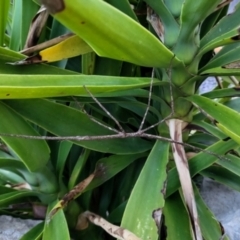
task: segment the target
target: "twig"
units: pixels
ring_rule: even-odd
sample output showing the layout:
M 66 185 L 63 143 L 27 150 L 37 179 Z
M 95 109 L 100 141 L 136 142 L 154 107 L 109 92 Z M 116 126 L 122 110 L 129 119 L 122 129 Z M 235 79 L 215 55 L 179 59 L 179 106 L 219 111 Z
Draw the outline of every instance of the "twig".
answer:
M 138 131 L 141 131 L 145 122 L 146 118 L 150 108 L 152 93 L 153 82 L 154 74 L 154 68 L 153 68 L 151 76 L 151 79 L 149 93 L 147 107 L 144 115 L 140 126 Z
M 72 97 L 78 106 L 81 108 L 82 112 L 88 116 L 90 120 L 91 120 L 101 126 L 107 129 L 116 133 L 120 133 L 121 132 L 116 129 L 104 124 L 104 123 L 101 122 L 97 120 L 91 115 L 81 106 L 80 105 L 78 101 L 77 101 L 75 97 L 72 96 Z
M 125 132 L 123 128 L 117 119 L 102 105 L 97 99 L 98 98 L 95 98 L 91 92 L 87 89 L 85 85 L 83 86 L 88 93 L 92 98 L 99 106 L 111 119 L 115 122 L 121 132 L 121 134 L 125 134 Z M 118 133 L 120 133 L 119 131 Z
M 172 83 L 173 85 L 172 80 L 172 63 L 175 57 L 175 55 L 174 55 L 171 60 L 170 65 L 167 71 L 168 73 L 170 85 L 170 101 L 172 113 L 171 111 L 170 116 L 173 116 L 175 111 L 174 104 L 173 94 L 173 90 Z
M 169 78 L 170 86 L 170 96 L 171 112 L 168 116 L 156 123 L 142 130 L 145 132 L 166 121 L 167 120 L 169 120 L 174 114 L 174 101 L 173 96 L 172 79 L 171 75 L 172 73 L 172 64 L 174 58 L 175 58 L 175 54 L 171 60 L 168 70 L 167 70 Z M 151 81 L 149 97 L 148 102 L 148 109 L 145 114 L 147 115 L 147 111 L 148 112 L 150 107 L 150 103 L 152 91 L 152 86 L 153 76 L 154 72 L 153 71 Z M 139 128 L 140 131 L 142 128 Z
M 32 47 L 27 48 L 21 51 L 20 53 L 21 53 L 25 55 L 29 55 L 35 52 L 40 51 L 44 49 L 52 46 L 57 44 L 74 35 L 73 33 L 69 33 L 62 35 L 58 37 L 54 38 L 50 40 L 39 44 Z
M 0 133 L 0 136 L 10 137 L 14 137 L 26 139 L 39 140 L 47 140 L 54 141 L 58 140 L 77 141 L 85 141 L 102 140 L 115 139 L 136 138 L 140 138 L 138 137 L 152 139 L 170 142 L 170 143 L 174 143 L 182 145 L 190 148 L 196 151 L 197 152 L 203 152 L 212 155 L 221 160 L 229 160 L 229 159 L 221 155 L 219 155 L 215 153 L 198 147 L 193 146 L 189 144 L 177 141 L 172 140 L 172 139 L 156 135 L 149 134 L 145 133 L 142 131 L 136 131 L 138 132 L 128 133 L 121 133 L 111 135 L 93 136 L 60 136 L 62 137 L 56 136 L 36 136 L 28 135 L 16 134 Z
M 210 120 L 212 124 L 214 124 L 216 120 L 213 118 L 201 108 L 196 104 L 195 103 L 191 103 L 206 117 L 206 118 Z

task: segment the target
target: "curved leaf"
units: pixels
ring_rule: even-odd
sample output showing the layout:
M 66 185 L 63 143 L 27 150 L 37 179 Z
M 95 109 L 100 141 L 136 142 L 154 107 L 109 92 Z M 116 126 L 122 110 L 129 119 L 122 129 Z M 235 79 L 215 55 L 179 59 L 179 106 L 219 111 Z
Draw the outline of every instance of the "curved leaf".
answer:
M 239 145 L 240 143 L 240 135 L 239 135 L 232 131 L 227 128 L 221 124 L 219 123 L 215 124 L 219 127 L 218 128 L 222 130 L 222 132 L 224 132 L 227 136 L 231 137 L 231 139 L 235 140 Z
M 157 141 L 156 142 L 152 150 L 147 159 L 145 164 L 133 189 L 130 197 L 127 204 L 122 221 L 121 226 L 128 229 L 134 233 L 142 239 L 158 239 L 158 230 L 155 222 L 152 216 L 154 211 L 157 210 L 161 212 L 165 202 L 164 199 L 165 183 L 167 175 L 166 168 L 168 161 L 169 143 L 165 142 Z
M 238 87 L 233 87 L 235 88 L 220 89 L 214 90 L 203 94 L 202 96 L 213 99 L 217 98 L 232 97 L 239 97 L 240 95 L 240 88 Z
M 34 55 L 20 61 L 13 63 L 13 65 L 20 65 L 37 63 L 46 62 L 54 62 L 73 57 L 91 52 L 92 52 L 92 50 L 89 46 L 89 45 L 76 35 L 73 35 L 53 46 L 46 48 L 45 49 L 40 51 L 37 55 Z
M 36 192 L 54 194 L 57 192 L 58 188 L 57 181 L 54 172 L 46 166 L 39 171 L 31 172 L 28 171 L 25 167 L 21 161 L 12 159 L 0 159 L 0 178 L 5 181 L 14 184 L 14 183 L 19 184 L 26 183 L 30 185 L 32 190 L 36 190 Z
M 209 154 L 211 153 L 201 152 L 196 155 L 189 160 L 189 167 L 191 175 L 191 176 L 195 176 L 196 174 L 200 172 L 204 169 L 209 167 L 210 166 L 218 160 L 216 156 Z M 238 145 L 236 142 L 230 139 L 231 140 L 223 140 L 219 141 L 206 149 L 207 150 L 214 153 L 219 154 L 219 155 L 224 157 L 224 153 L 225 154 L 229 151 L 237 147 Z M 169 196 L 176 191 L 180 186 L 180 184 L 178 174 L 176 168 L 174 168 L 169 171 L 168 176 L 167 191 L 166 196 L 168 197 Z
M 203 74 L 218 76 L 240 76 L 240 68 L 238 67 L 239 68 L 231 67 L 233 68 L 229 67 L 227 68 L 221 67 L 217 67 L 209 69 L 208 69 L 200 73 Z M 240 65 L 239 61 L 238 64 L 239 65 Z
M 84 192 L 93 189 L 102 184 L 114 176 L 119 172 L 125 168 L 134 161 L 145 156 L 146 156 L 145 152 L 144 154 L 139 154 L 123 155 L 125 156 L 119 155 L 114 155 L 107 158 L 100 159 L 97 163 L 97 166 L 101 166 L 101 168 L 104 168 L 104 176 L 102 176 L 94 178 L 92 182 L 87 187 L 84 191 Z
M 164 224 L 165 230 L 166 228 L 168 238 L 167 239 L 171 240 L 184 239 L 188 240 L 193 239 L 193 237 L 191 233 L 190 226 L 189 216 L 187 211 L 182 201 L 180 194 L 177 192 L 168 198 L 166 200 L 165 206 L 163 211 L 165 220 Z
M 40 169 L 45 166 L 50 156 L 50 151 L 46 142 L 47 141 L 36 141 L 34 142 L 30 139 L 18 139 L 20 138 L 2 136 L 1 138 L 14 152 L 22 161 L 25 165 L 30 171 L 34 171 Z M 1 116 L 0 133 L 15 134 L 23 134 L 27 135 L 40 136 L 20 115 L 6 105 L 0 101 L 0 110 Z
M 62 209 L 61 209 L 54 215 L 55 216 L 48 221 L 45 221 L 45 227 L 44 225 L 43 235 L 42 239 L 45 240 L 54 239 L 52 240 L 62 239 L 67 240 L 71 240 L 67 223 L 64 213 Z M 49 207 L 48 210 L 52 209 L 51 208 L 50 206 L 54 206 L 54 204 L 52 205 L 52 203 Z
M 1 46 L 0 47 L 0 59 L 2 59 L 8 61 L 16 61 L 21 59 L 24 58 L 24 55 L 23 55 L 18 52 L 11 50 L 7 48 L 5 48 Z
M 182 6 L 180 18 L 180 27 L 181 25 L 179 37 L 185 39 L 187 39 L 190 35 L 194 33 L 195 29 L 199 23 L 209 15 L 217 6 L 221 1 L 222 0 L 215 0 L 211 1 L 205 0 L 194 2 L 190 0 L 185 0 Z
M 97 94 L 106 92 L 108 93 L 116 91 L 120 91 L 139 88 L 147 87 L 150 85 L 151 79 L 149 78 L 134 78 L 124 77 L 102 76 L 76 75 L 15 75 L 0 75 L 0 99 L 9 99 L 32 98 L 57 97 L 62 96 L 73 96 L 71 95 L 89 96 L 89 94 L 86 89 L 86 88 L 93 94 Z M 160 80 L 155 79 L 153 84 L 155 85 L 162 84 Z
M 174 4 L 170 4 L 173 3 L 172 1 L 163 2 L 162 0 L 157 1 L 153 0 L 145 0 L 146 3 L 150 5 L 153 10 L 160 16 L 162 24 L 163 24 L 164 32 L 164 44 L 170 48 L 171 47 L 175 44 L 178 39 L 179 29 L 179 25 L 172 15 L 169 10 L 170 5 L 175 5 L 178 3 L 175 1 Z M 181 1 L 177 1 L 180 2 L 180 6 L 182 4 Z M 168 7 L 167 9 L 166 5 L 168 5 Z
M 124 0 L 118 1 L 120 0 L 107 0 L 107 2 L 118 9 L 126 14 L 132 18 L 136 21 L 138 21 L 137 17 L 132 8 L 131 7 L 130 2 L 128 0 Z
M 69 107 L 46 100 L 38 99 L 33 99 L 29 100 L 9 100 L 5 102 L 10 106 L 30 121 L 36 124 L 50 132 L 58 136 L 94 136 L 109 135 L 113 133 L 105 128 L 90 120 L 88 116 L 81 112 Z M 87 141 L 80 141 L 74 140 L 73 142 L 78 145 L 86 147 L 86 148 L 102 152 L 112 153 L 119 154 L 131 154 L 144 152 L 150 149 L 152 145 L 152 143 L 148 141 L 137 138 L 128 138 L 126 139 L 115 139 Z
M 193 121 L 192 124 L 193 124 L 200 127 L 201 128 L 202 128 L 206 131 L 210 133 L 212 135 L 220 139 L 225 139 L 226 137 L 227 136 L 215 126 L 204 121 Z M 202 142 L 205 142 L 206 140 L 207 139 L 202 139 Z
M 221 166 L 235 174 L 240 177 L 240 158 L 234 155 L 228 154 L 227 157 L 230 160 L 228 161 L 220 160 L 219 159 L 217 163 Z
M 4 44 L 5 29 L 7 22 L 9 6 L 10 6 L 10 0 L 4 0 L 1 2 L 0 15 L 0 46 L 3 46 Z
M 41 239 L 42 233 L 43 233 L 44 223 L 43 222 L 39 223 L 39 224 L 35 226 L 26 233 L 19 239 L 22 240 L 29 240 L 29 239 L 33 240 L 37 240 Z
M 193 96 L 186 98 L 196 104 L 207 113 L 217 121 L 217 125 L 224 133 L 236 140 L 240 143 L 240 130 L 239 126 L 240 118 L 240 114 L 237 112 L 225 106 L 224 105 L 211 100 L 205 97 L 195 95 Z
M 180 18 L 180 30 L 177 43 L 176 44 L 173 51 L 177 56 L 179 58 L 185 62 L 186 64 L 191 63 L 198 49 L 198 31 L 199 31 L 198 27 L 203 20 L 214 10 L 221 1 L 222 0 L 211 0 L 213 1 L 203 0 L 199 1 L 185 0 L 182 6 Z
M 38 194 L 36 192 L 24 190 L 20 190 L 22 191 L 15 191 L 3 194 L 1 194 L 0 205 L 2 207 L 9 207 L 9 205 L 13 203 L 15 201 L 19 201 L 19 199 L 21 199 L 25 197 L 32 196 L 37 196 Z
M 194 184 L 195 201 L 196 200 L 199 217 L 200 224 L 204 239 L 221 239 L 222 235 L 221 224 L 216 220 L 214 215 L 213 214 L 208 208 L 204 202 L 198 190 Z
M 106 57 L 134 63 L 138 65 L 153 67 L 168 67 L 171 61 L 172 65 L 173 66 L 180 63 L 174 56 L 174 54 L 169 50 L 153 35 L 138 23 L 128 16 L 104 1 L 100 0 L 78 0 L 73 2 L 70 0 L 65 0 L 63 5 L 59 7 L 58 3 L 52 4 L 48 1 L 42 0 L 45 6 L 49 8 L 50 12 L 55 13 L 54 17 L 78 35 L 91 46 L 90 47 L 99 55 Z M 108 23 L 111 18 L 111 24 Z
M 236 43 L 238 44 L 231 44 L 226 46 L 222 48 L 219 53 L 212 58 L 200 71 L 201 72 L 203 72 L 207 70 L 212 68 L 223 67 L 229 64 L 236 62 L 240 60 L 240 43 Z M 239 65 L 240 67 L 240 64 Z
M 239 176 L 224 168 L 220 166 L 212 166 L 208 168 L 201 172 L 201 175 L 213 179 L 218 182 L 227 186 L 237 191 L 240 191 L 240 187 L 239 184 L 240 180 L 240 176 Z
M 235 12 L 222 18 L 201 40 L 201 46 L 200 44 L 201 49 L 199 54 L 201 55 L 207 52 L 208 51 L 213 49 L 217 47 L 232 43 L 239 40 L 239 29 L 240 25 L 239 20 L 240 8 L 237 8 Z

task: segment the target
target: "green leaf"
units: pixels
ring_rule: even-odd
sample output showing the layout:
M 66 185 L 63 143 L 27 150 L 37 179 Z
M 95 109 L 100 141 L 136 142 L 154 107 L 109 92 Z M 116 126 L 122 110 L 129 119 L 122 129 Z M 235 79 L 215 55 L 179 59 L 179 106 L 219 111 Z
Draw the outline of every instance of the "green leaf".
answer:
M 62 239 L 67 240 L 71 240 L 68 227 L 63 210 L 61 208 L 49 221 L 45 221 L 45 223 L 42 240 L 51 240 L 49 239 L 55 240 Z M 56 204 L 51 204 L 48 209 L 49 210 L 51 210 L 51 205 L 53 206 Z
M 3 46 L 4 44 L 5 32 L 7 21 L 9 8 L 10 4 L 10 0 L 3 0 L 1 1 L 0 16 L 0 46 Z
M 111 76 L 120 76 L 123 62 L 118 60 L 103 57 L 99 57 L 95 55 L 94 57 L 97 57 L 93 60 L 95 60 L 94 64 L 94 74 L 98 75 Z
M 217 161 L 218 160 L 215 156 L 205 152 L 201 152 L 196 155 L 189 160 L 189 167 L 191 175 L 191 176 L 195 176 L 198 173 L 207 168 Z M 221 156 L 225 157 L 224 154 L 229 151 L 237 147 L 238 145 L 236 142 L 230 139 L 225 141 L 223 140 L 220 141 L 207 148 L 206 150 L 220 155 Z M 169 171 L 168 176 L 167 191 L 166 196 L 168 197 L 169 196 L 177 190 L 180 186 L 180 184 L 178 174 L 176 168 L 174 168 Z
M 122 227 L 126 228 L 134 233 L 142 239 L 158 239 L 158 234 L 156 224 L 152 216 L 154 210 L 158 210 L 164 207 L 164 192 L 166 177 L 167 177 L 166 168 L 168 161 L 169 143 L 165 142 L 157 141 L 156 142 L 152 150 L 147 159 L 145 164 L 133 189 L 125 210 L 121 225 Z
M 165 206 L 163 210 L 164 217 L 165 221 L 163 227 L 164 228 L 166 229 L 167 233 L 167 239 L 171 240 L 184 239 L 188 240 L 193 239 L 190 229 L 190 225 L 189 216 L 187 212 L 180 196 L 178 192 L 176 192 L 168 198 L 166 199 Z M 157 238 L 152 238 L 155 239 L 159 239 Z
M 194 2 L 190 0 L 185 0 L 182 6 L 180 20 L 180 27 L 181 25 L 179 37 L 187 38 L 189 35 L 193 34 L 195 29 L 199 23 L 207 17 L 217 6 L 221 1 L 222 0 L 215 0 L 211 1 L 205 0 Z
M 160 1 L 165 3 L 164 4 L 170 12 L 175 19 L 177 19 L 181 14 L 182 6 L 184 2 L 184 0 L 180 0 L 175 2 L 173 1 Z M 162 3 L 158 5 L 163 5 Z M 161 16 L 160 14 L 159 16 Z
M 0 46 L 0 59 L 8 61 L 16 61 L 21 59 L 24 58 L 24 55 L 21 54 L 15 51 L 11 50 L 7 48 L 4 48 Z
M 44 224 L 43 222 L 42 222 L 38 224 L 31 229 L 20 238 L 20 240 L 30 240 L 28 239 L 35 240 L 40 240 L 43 232 Z
M 38 194 L 36 192 L 24 190 L 20 190 L 22 191 L 16 191 L 8 193 L 2 194 L 0 195 L 1 197 L 0 202 L 0 206 L 3 207 L 9 207 L 10 204 L 14 203 L 14 201 L 19 201 L 19 199 L 21 199 L 25 197 L 32 196 L 37 196 Z
M 88 0 L 87 4 L 83 1 L 72 2 L 71 0 L 64 1 L 65 7 L 53 16 L 88 43 L 97 54 L 101 56 L 120 60 L 134 63 L 138 65 L 153 67 L 168 67 L 171 61 L 173 67 L 181 62 L 174 57 L 173 53 L 169 50 L 153 35 L 142 26 L 131 18 L 107 3 L 101 0 Z M 48 1 L 44 1 L 45 4 L 48 8 Z M 55 7 L 51 8 L 50 10 L 56 11 Z M 110 18 L 112 24 L 108 24 Z M 139 40 L 139 35 L 142 38 Z M 123 29 L 122 26 L 126 26 Z
M 5 169 L 1 168 L 0 171 L 0 177 L 1 181 L 5 184 L 9 183 L 11 184 L 15 184 L 24 183 L 25 181 L 24 177 L 20 176 L 20 174 L 15 172 L 16 171 L 12 171 L 9 169 Z M 11 161 L 9 161 L 9 164 L 11 164 Z
M 202 96 L 205 97 L 213 99 L 217 98 L 234 97 L 239 97 L 240 95 L 240 88 L 236 87 L 233 88 L 221 89 L 214 90 L 203 94 Z
M 240 60 L 240 42 L 232 44 L 226 46 L 222 48 L 222 50 L 211 59 L 200 71 L 200 72 L 204 72 L 208 70 L 209 69 L 220 67 L 224 67 L 228 64 L 229 64 L 236 62 Z M 228 65 L 230 66 L 232 65 Z
M 144 154 L 140 154 L 124 155 L 125 156 L 119 155 L 114 155 L 107 158 L 100 159 L 97 163 L 96 165 L 101 166 L 103 169 L 104 167 L 104 176 L 98 177 L 93 179 L 93 180 L 89 185 L 84 191 L 84 192 L 93 189 L 102 184 L 114 176 L 125 168 L 129 165 L 136 160 L 145 156 L 146 156 L 145 152 Z
M 224 168 L 230 171 L 238 176 L 240 176 L 240 158 L 234 155 L 228 154 L 226 157 L 230 160 L 218 160 L 217 163 Z
M 90 52 L 92 53 L 85 54 L 82 56 L 81 57 L 81 69 L 82 67 L 81 71 L 82 73 L 88 75 L 92 75 L 94 72 L 96 56 L 95 52 Z
M 68 189 L 70 189 L 74 188 L 74 186 L 78 184 L 77 180 L 84 168 L 86 162 L 88 158 L 91 151 L 87 149 L 83 149 L 81 154 L 77 160 L 77 161 L 73 169 L 70 177 L 68 183 Z
M 23 163 L 17 159 L 1 158 L 0 161 L 0 168 L 3 169 L 1 168 L 9 169 L 13 169 L 13 171 L 19 169 L 23 169 L 27 170 L 26 169 Z
M 192 60 L 196 53 L 198 49 L 198 33 L 197 33 L 199 25 L 216 7 L 222 0 L 217 0 L 211 1 L 205 0 L 197 1 L 197 2 L 190 0 L 185 0 L 181 10 L 180 21 L 180 31 L 177 42 L 173 50 L 177 57 L 184 61 L 187 64 L 191 63 Z
M 10 193 L 13 192 L 17 192 L 17 190 L 7 187 L 3 186 L 0 185 L 0 194 Z
M 172 15 L 167 7 L 170 7 L 169 5 L 175 5 L 179 3 L 182 4 L 181 1 L 176 2 L 170 1 L 164 2 L 161 0 L 157 1 L 153 0 L 145 0 L 145 2 L 159 15 L 157 16 L 161 16 L 161 21 L 163 25 L 164 31 L 164 44 L 170 48 L 175 44 L 178 38 L 179 30 L 179 25 Z M 166 7 L 167 4 L 168 6 Z
M 11 35 L 10 41 L 9 48 L 16 51 L 19 51 L 19 49 L 22 44 L 21 39 L 22 41 L 21 27 L 18 26 L 22 26 L 22 18 L 23 20 L 22 12 L 23 0 L 17 0 L 19 1 L 14 1 L 13 14 L 12 18 Z
M 225 102 L 224 105 L 238 112 L 240 112 L 240 98 L 233 98 L 229 99 L 229 101 Z
M 61 182 L 66 161 L 70 151 L 73 145 L 73 143 L 68 141 L 62 141 L 61 143 L 60 141 L 58 155 L 56 165 L 56 170 L 59 177 L 59 182 Z
M 229 187 L 237 191 L 240 191 L 240 185 L 239 187 L 240 178 L 239 176 L 224 168 L 220 166 L 216 166 L 216 165 L 208 168 L 201 172 L 200 174 L 204 176 L 212 179 Z
M 204 239 L 221 239 L 222 235 L 221 225 L 220 224 L 215 218 L 215 217 L 204 202 L 198 190 L 194 184 L 194 188 L 195 200 L 197 205 L 197 209 L 199 217 L 200 226 Z
M 194 121 L 191 123 L 202 128 L 208 132 L 212 135 L 220 139 L 225 139 L 226 137 L 226 135 L 221 132 L 218 128 L 213 125 L 208 123 L 204 121 Z M 203 139 L 203 142 L 207 140 L 205 139 Z
M 234 132 L 230 130 L 223 125 L 219 123 L 215 124 L 219 127 L 218 128 L 222 130 L 222 132 L 223 132 L 238 143 L 239 145 L 240 143 L 240 136 Z
M 139 78 L 117 77 L 100 76 L 78 75 L 50 75 L 52 76 L 46 75 L 1 75 L 0 73 L 0 99 L 5 99 L 37 98 L 67 96 L 77 95 L 82 96 L 89 96 L 88 90 L 93 94 L 99 94 L 99 93 L 119 91 L 145 87 L 149 86 L 151 79 L 149 78 Z M 154 85 L 162 84 L 156 78 L 154 81 Z
M 138 21 L 137 17 L 132 9 L 130 4 L 128 0 L 120 0 L 122 1 L 116 0 L 108 0 L 105 2 L 107 2 L 118 9 L 126 14 L 130 17 L 134 19 L 136 21 Z
M 211 100 L 205 97 L 195 95 L 187 98 L 191 101 L 192 101 L 217 121 L 216 125 L 227 135 L 232 138 L 239 143 L 240 143 L 240 129 L 239 127 L 240 117 L 239 113 L 225 106 L 224 105 Z
M 222 7 L 215 11 L 211 13 L 208 17 L 204 19 L 203 23 L 201 25 L 200 36 L 201 38 L 207 34 L 215 25 L 220 19 L 226 15 L 227 15 L 228 7 L 228 5 L 227 5 L 223 7 Z
M 208 69 L 200 73 L 203 74 L 218 76 L 240 76 L 240 68 L 232 67 L 233 68 L 229 67 L 227 68 L 221 67 L 216 67 L 214 68 Z M 238 64 L 239 66 L 239 63 Z
M 2 136 L 1 138 L 14 152 L 22 161 L 25 165 L 30 171 L 35 171 L 45 166 L 50 156 L 50 152 L 46 141 L 33 141 L 30 139 L 23 139 L 12 137 Z M 15 134 L 20 134 L 34 136 L 40 136 L 20 115 L 8 106 L 1 102 L 0 103 L 0 111 L 2 116 L 1 120 L 0 129 L 0 133 Z
M 90 120 L 88 116 L 81 112 L 69 107 L 46 100 L 38 99 L 32 99 L 30 100 L 10 100 L 6 101 L 8 105 L 15 109 L 19 113 L 30 121 L 36 124 L 50 132 L 58 136 L 93 136 L 110 135 L 113 133 L 111 131 L 105 128 Z M 137 138 L 129 138 L 125 139 L 112 139 L 88 141 L 82 141 L 72 140 L 76 144 L 96 151 L 105 152 L 119 154 L 132 154 L 139 153 L 147 151 L 151 148 L 152 144 L 151 142 Z
M 235 12 L 222 18 L 201 40 L 200 45 L 201 49 L 199 53 L 200 56 L 208 51 L 213 49 L 217 47 L 232 43 L 238 40 L 239 36 L 239 29 L 240 25 L 239 20 L 240 8 L 237 8 Z
M 10 154 L 3 151 L 0 151 L 0 159 L 17 159 L 15 157 L 10 155 Z
M 7 183 L 16 184 L 26 183 L 30 185 L 31 189 L 36 191 L 36 192 L 53 194 L 57 193 L 58 189 L 57 181 L 55 176 L 52 170 L 47 167 L 42 168 L 40 171 L 34 172 L 29 172 L 25 167 L 22 162 L 18 160 L 8 159 L 1 159 L 0 162 L 0 179 L 1 179 Z

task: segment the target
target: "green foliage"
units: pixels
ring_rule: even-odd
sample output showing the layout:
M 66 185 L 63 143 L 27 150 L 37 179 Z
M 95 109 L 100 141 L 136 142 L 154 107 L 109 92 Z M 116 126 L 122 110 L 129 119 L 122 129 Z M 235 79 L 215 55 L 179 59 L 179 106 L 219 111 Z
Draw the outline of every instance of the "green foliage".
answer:
M 238 86 L 232 87 L 232 82 L 238 84 L 240 54 L 239 19 L 240 6 L 231 16 L 225 16 L 227 7 L 218 8 L 221 0 L 195 2 L 190 0 L 175 1 L 139 0 L 132 1 L 106 0 L 76 0 L 52 1 L 42 0 L 51 13 L 37 41 L 41 44 L 70 31 L 77 35 L 73 38 L 88 48 L 87 53 L 73 43 L 71 50 L 64 44 L 64 52 L 57 43 L 33 51 L 33 57 L 18 53 L 24 48 L 31 22 L 40 7 L 34 1 L 9 1 L 5 0 L 0 10 L 0 113 L 0 206 L 4 214 L 26 218 L 38 218 L 46 220 L 25 234 L 21 239 L 114 239 L 101 229 L 88 221 L 83 225 L 84 212 L 90 210 L 114 224 L 126 228 L 143 240 L 150 239 L 196 239 L 191 228 L 191 217 L 184 199 L 177 168 L 173 160 L 174 154 L 170 147 L 169 130 L 164 117 L 169 117 L 185 121 L 188 126 L 183 130 L 184 148 L 186 152 L 201 151 L 192 155 L 188 160 L 202 235 L 207 240 L 222 238 L 220 226 L 201 198 L 194 182 L 195 175 L 206 176 L 239 191 L 240 169 L 239 146 L 240 142 Z M 222 76 L 222 84 L 211 92 L 199 95 L 199 86 L 209 76 Z M 75 138 L 52 141 L 50 137 L 87 137 L 82 142 Z M 49 64 L 53 59 L 53 53 L 59 57 L 59 62 Z M 221 50 L 214 55 L 214 49 L 220 46 Z M 149 85 L 153 90 L 149 100 Z M 26 65 L 38 61 L 46 63 Z M 108 136 L 108 139 L 91 138 Z M 128 133 L 139 133 L 134 135 L 127 136 Z M 154 219 L 154 213 L 160 214 Z

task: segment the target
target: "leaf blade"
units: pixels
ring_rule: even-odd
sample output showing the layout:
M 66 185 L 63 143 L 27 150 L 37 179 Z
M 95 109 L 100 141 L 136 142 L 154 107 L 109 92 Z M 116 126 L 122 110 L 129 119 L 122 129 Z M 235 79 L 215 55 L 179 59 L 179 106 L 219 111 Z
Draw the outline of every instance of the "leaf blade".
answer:
M 34 143 L 31 139 L 23 139 L 1 136 L 2 140 L 15 152 L 25 165 L 30 171 L 34 171 L 42 168 L 46 164 L 49 159 L 50 155 L 50 151 L 46 142 L 47 141 L 39 141 Z M 0 103 L 0 111 L 3 117 L 1 118 L 0 131 L 1 133 L 16 134 L 24 134 L 28 135 L 39 136 L 39 135 L 23 118 L 8 106 L 1 102 Z
M 152 217 L 153 211 L 164 207 L 164 183 L 167 177 L 166 172 L 166 166 L 168 159 L 169 143 L 165 142 L 157 141 L 156 142 L 145 164 L 135 185 L 127 204 L 122 221 L 121 226 L 128 229 L 133 232 L 142 239 L 157 239 L 158 235 L 156 225 Z M 152 181 L 156 182 L 154 186 L 149 186 L 149 182 L 153 182 Z M 141 203 L 141 208 L 139 208 L 139 200 Z M 140 200 L 144 198 L 144 203 Z

